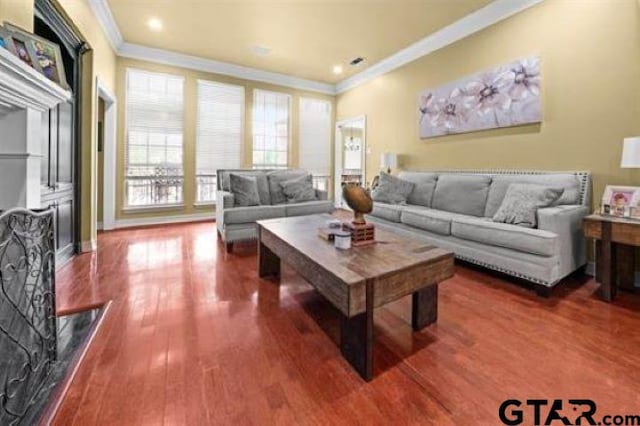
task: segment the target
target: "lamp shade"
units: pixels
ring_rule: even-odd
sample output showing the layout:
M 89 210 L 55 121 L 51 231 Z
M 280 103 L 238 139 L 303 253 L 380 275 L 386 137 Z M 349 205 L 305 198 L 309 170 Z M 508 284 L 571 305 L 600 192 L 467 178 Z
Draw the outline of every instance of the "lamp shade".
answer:
M 397 154 L 395 153 L 390 152 L 386 152 L 381 154 L 381 162 L 380 167 L 383 168 L 396 168 L 397 166 Z
M 623 144 L 623 149 L 620 168 L 640 168 L 640 137 L 630 137 L 624 139 Z

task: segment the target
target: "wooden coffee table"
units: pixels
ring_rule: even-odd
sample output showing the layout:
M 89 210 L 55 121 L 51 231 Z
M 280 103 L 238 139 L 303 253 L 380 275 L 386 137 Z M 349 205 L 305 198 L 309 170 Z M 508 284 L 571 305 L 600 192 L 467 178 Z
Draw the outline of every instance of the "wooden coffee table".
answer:
M 317 229 L 324 226 L 330 215 L 311 215 L 258 221 L 259 248 L 258 255 L 258 269 L 260 277 L 279 276 L 281 259 L 288 264 L 341 312 L 341 331 L 340 344 L 342 354 L 366 381 L 373 378 L 373 309 L 412 293 L 412 328 L 418 331 L 437 320 L 437 303 L 438 283 L 454 275 L 454 257 L 452 252 L 435 247 L 417 239 L 406 236 L 388 226 L 376 225 L 376 244 L 343 251 L 334 248 L 333 244 L 317 236 Z

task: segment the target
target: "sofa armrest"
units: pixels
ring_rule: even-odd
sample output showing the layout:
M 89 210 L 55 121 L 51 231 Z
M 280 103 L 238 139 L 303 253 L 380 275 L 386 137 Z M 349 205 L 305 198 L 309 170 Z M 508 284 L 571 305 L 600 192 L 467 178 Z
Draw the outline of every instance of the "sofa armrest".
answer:
M 578 205 L 564 205 L 539 209 L 537 213 L 538 225 L 538 229 L 549 231 L 557 234 L 559 238 L 560 254 L 560 278 L 564 277 L 582 266 L 586 263 L 586 245 L 584 236 L 582 230 L 582 219 L 590 213 L 586 206 Z
M 324 190 L 320 190 L 316 189 L 315 192 L 316 192 L 316 196 L 318 200 L 328 200 L 328 192 Z
M 216 205 L 216 221 L 217 229 L 222 233 L 224 229 L 224 209 L 234 208 L 234 195 L 229 192 L 218 190 L 216 194 L 216 198 L 217 202 Z

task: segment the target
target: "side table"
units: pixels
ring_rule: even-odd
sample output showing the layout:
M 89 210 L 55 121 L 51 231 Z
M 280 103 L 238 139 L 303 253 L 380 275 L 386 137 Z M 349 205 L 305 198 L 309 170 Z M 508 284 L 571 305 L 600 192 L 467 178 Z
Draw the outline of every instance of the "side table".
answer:
M 601 295 L 603 299 L 610 302 L 615 298 L 618 288 L 634 292 L 635 258 L 635 247 L 640 246 L 640 221 L 617 217 L 594 214 L 586 217 L 583 222 L 583 230 L 585 237 L 594 239 L 596 243 L 596 281 L 601 283 Z

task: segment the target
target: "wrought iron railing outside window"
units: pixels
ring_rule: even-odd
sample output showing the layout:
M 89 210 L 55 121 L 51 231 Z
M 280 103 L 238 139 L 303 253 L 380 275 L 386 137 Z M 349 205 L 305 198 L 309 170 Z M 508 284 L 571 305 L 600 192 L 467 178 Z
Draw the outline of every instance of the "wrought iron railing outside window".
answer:
M 315 175 L 314 173 L 313 178 L 313 187 L 318 190 L 327 191 L 328 191 L 329 185 L 330 176 L 328 175 Z
M 126 203 L 127 207 L 157 206 L 179 204 L 183 202 L 183 190 L 184 176 L 181 168 L 161 167 L 129 167 L 128 171 L 129 173 L 125 178 L 125 185 Z
M 217 182 L 217 178 L 216 174 L 198 174 L 196 177 L 196 203 L 214 203 L 216 200 Z

